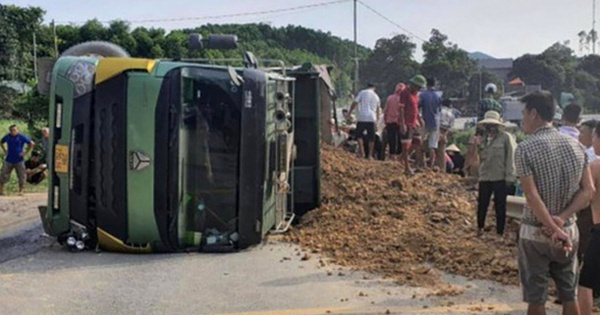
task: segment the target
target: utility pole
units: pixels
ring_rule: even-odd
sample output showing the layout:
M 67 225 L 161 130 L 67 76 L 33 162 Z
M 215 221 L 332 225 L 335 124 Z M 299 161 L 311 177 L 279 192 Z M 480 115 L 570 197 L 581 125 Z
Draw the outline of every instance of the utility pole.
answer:
M 596 52 L 596 41 L 597 37 L 595 29 L 596 19 L 595 20 L 596 4 L 596 0 L 593 0 L 593 16 L 592 35 L 592 51 L 594 55 Z
M 354 8 L 354 57 L 355 63 L 354 84 L 353 89 L 354 94 L 358 93 L 359 86 L 359 61 L 358 57 L 357 38 L 357 0 L 353 0 Z
M 483 90 L 482 81 L 482 66 L 480 66 L 479 69 L 479 101 L 483 100 L 482 99 L 482 88 Z
M 54 19 L 52 21 L 53 38 L 54 46 L 54 50 L 55 58 L 58 58 L 58 47 L 56 31 L 56 25 Z
M 33 55 L 34 59 L 33 63 L 34 73 L 34 77 L 36 82 L 38 81 L 37 62 L 37 51 L 36 34 L 34 30 L 33 35 Z

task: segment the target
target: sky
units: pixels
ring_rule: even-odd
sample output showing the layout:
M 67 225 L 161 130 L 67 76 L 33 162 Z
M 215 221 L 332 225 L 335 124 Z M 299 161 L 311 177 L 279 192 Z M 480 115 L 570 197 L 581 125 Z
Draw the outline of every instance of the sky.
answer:
M 373 48 L 377 39 L 402 34 L 409 35 L 418 46 L 416 54 L 417 61 L 422 58 L 421 45 L 423 39 L 428 40 L 432 28 L 436 28 L 448 36 L 450 40 L 469 52 L 480 51 L 497 58 L 516 58 L 526 53 L 540 53 L 555 42 L 569 40 L 570 46 L 577 54 L 581 54 L 577 34 L 582 30 L 590 31 L 592 27 L 593 0 L 375 0 L 359 0 L 357 7 L 358 43 Z M 101 22 L 118 19 L 130 21 L 132 26 L 161 27 L 168 30 L 205 24 L 242 23 L 266 23 L 273 26 L 298 25 L 327 32 L 345 39 L 353 40 L 353 0 L 333 2 L 328 0 L 132 0 L 0 0 L 4 4 L 15 4 L 21 6 L 40 6 L 46 11 L 45 23 L 53 19 L 62 24 L 74 23 L 81 24 L 89 19 L 98 18 Z M 316 6 L 284 12 L 223 17 L 223 15 L 239 14 L 291 8 L 309 5 Z M 382 14 L 377 15 L 366 6 Z M 148 22 L 143 20 L 166 20 Z

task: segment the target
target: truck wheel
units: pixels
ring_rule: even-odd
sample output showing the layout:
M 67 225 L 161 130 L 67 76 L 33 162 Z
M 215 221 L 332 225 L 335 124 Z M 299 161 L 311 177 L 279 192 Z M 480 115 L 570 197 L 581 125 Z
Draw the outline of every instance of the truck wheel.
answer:
M 115 44 L 109 42 L 101 41 L 89 41 L 71 47 L 62 53 L 60 57 L 67 56 L 76 56 L 95 55 L 105 57 L 122 57 L 126 58 L 130 57 L 129 53 L 121 47 Z

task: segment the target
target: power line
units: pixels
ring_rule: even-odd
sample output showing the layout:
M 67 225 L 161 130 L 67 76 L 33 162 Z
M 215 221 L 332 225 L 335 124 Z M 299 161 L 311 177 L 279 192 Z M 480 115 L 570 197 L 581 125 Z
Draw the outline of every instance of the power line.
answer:
M 407 33 L 412 37 L 422 41 L 426 42 L 428 41 L 415 34 L 409 30 L 403 27 L 389 18 L 383 14 L 379 12 L 362 1 L 358 0 L 359 3 L 372 12 L 385 20 L 398 28 L 403 31 Z
M 320 7 L 343 3 L 351 0 L 334 0 L 336 1 L 331 1 L 299 6 L 286 8 L 241 13 L 209 16 L 195 17 L 171 18 L 155 19 L 133 20 L 129 20 L 125 22 L 134 23 L 145 23 L 168 22 L 193 21 L 202 20 L 217 19 L 237 17 L 257 15 L 264 15 L 268 14 L 285 12 L 296 11 L 304 9 Z M 60 21 L 60 23 L 66 23 L 81 24 L 86 22 Z M 102 23 L 109 23 L 112 21 L 99 21 Z

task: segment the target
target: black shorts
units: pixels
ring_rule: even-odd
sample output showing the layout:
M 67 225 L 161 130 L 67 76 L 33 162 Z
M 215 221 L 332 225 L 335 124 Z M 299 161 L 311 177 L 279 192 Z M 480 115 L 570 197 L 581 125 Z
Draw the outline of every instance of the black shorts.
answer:
M 362 138 L 366 141 L 375 141 L 375 122 L 358 122 L 356 126 L 355 134 L 358 138 Z M 366 134 L 365 136 L 365 132 L 366 130 Z
M 414 135 L 415 134 L 414 129 L 410 128 L 407 128 L 407 132 L 404 133 L 400 133 L 399 136 L 400 139 L 402 144 L 404 145 L 408 145 L 412 143 Z
M 579 285 L 588 288 L 596 290 L 600 290 L 600 223 L 593 226 L 588 245 L 583 258 L 584 259 L 583 266 L 580 273 Z
M 27 182 L 31 184 L 38 184 L 43 180 L 42 175 L 43 174 L 42 172 L 38 172 L 27 179 Z

